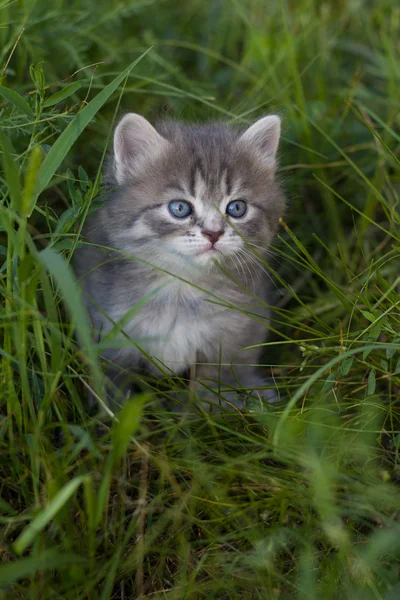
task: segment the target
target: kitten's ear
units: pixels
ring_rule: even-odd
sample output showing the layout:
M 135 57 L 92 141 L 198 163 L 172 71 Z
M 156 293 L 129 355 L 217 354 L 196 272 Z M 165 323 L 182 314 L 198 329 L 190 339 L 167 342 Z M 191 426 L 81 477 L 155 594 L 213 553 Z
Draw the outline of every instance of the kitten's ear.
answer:
M 264 158 L 267 163 L 274 167 L 276 163 L 276 155 L 280 137 L 281 123 L 280 118 L 276 115 L 269 115 L 258 120 L 245 131 L 240 138 L 240 140 L 254 148 L 261 157 Z
M 114 134 L 114 173 L 118 184 L 120 185 L 131 178 L 136 172 L 141 162 L 146 158 L 156 154 L 169 143 L 161 136 L 147 120 L 140 115 L 133 113 L 129 113 L 122 118 L 117 127 Z

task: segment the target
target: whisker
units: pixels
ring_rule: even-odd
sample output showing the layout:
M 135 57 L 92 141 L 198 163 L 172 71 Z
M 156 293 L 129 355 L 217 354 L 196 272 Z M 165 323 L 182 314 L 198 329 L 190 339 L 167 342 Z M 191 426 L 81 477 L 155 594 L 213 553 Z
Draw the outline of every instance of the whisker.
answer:
M 243 264 L 241 261 L 239 256 L 235 256 L 235 254 L 233 254 L 232 253 L 231 258 L 235 265 L 238 264 L 243 274 L 244 281 L 245 285 L 247 285 L 246 274 L 244 270 Z M 236 260 L 237 258 L 237 262 Z
M 253 264 L 255 269 L 259 270 L 265 273 L 273 285 L 276 290 L 279 291 L 279 289 L 276 283 L 273 279 L 270 273 L 266 270 L 261 261 L 260 258 L 250 252 L 246 249 L 242 248 L 240 248 L 241 253 L 249 262 Z
M 238 253 L 240 254 L 240 257 L 244 257 L 244 262 L 247 269 L 251 277 L 253 284 L 253 289 L 255 292 L 256 288 L 256 285 L 254 277 L 254 271 L 259 272 L 258 264 L 255 262 L 253 257 L 247 252 L 242 248 L 240 248 Z
M 269 248 L 264 247 L 255 243 L 246 241 L 246 246 L 250 246 L 260 250 L 261 253 L 264 253 L 271 257 L 276 258 L 278 255 L 279 254 L 275 251 L 273 251 Z
M 252 269 L 251 270 L 250 266 L 246 260 L 244 263 L 247 269 L 247 270 L 251 277 L 253 285 L 253 291 L 257 290 L 256 289 L 256 286 Z M 243 255 L 245 259 L 247 258 L 246 253 L 243 248 L 239 248 L 238 251 L 238 258 L 240 262 L 241 260 L 241 255 Z

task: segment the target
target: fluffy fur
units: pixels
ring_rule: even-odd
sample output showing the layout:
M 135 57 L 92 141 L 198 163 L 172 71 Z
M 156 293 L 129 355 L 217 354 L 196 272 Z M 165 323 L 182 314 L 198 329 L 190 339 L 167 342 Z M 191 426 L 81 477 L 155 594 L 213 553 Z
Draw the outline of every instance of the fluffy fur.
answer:
M 87 244 L 76 252 L 75 267 L 82 284 L 95 329 L 103 336 L 123 319 L 124 344 L 104 351 L 104 355 L 113 362 L 131 370 L 142 368 L 158 376 L 166 369 L 180 374 L 195 364 L 196 380 L 209 378 L 224 384 L 253 389 L 264 383 L 254 369 L 259 357 L 259 348 L 247 348 L 264 342 L 269 312 L 260 300 L 268 303 L 267 276 L 257 255 L 264 257 L 284 209 L 284 198 L 275 177 L 280 121 L 276 116 L 264 117 L 244 131 L 222 124 L 188 125 L 177 122 L 163 122 L 154 127 L 141 116 L 131 113 L 124 116 L 115 131 L 113 157 L 106 178 L 111 190 L 103 206 L 88 218 L 84 231 Z M 174 199 L 189 202 L 193 211 L 190 216 L 179 220 L 170 213 L 168 206 Z M 243 217 L 233 218 L 226 214 L 227 205 L 238 198 L 247 202 L 247 211 Z

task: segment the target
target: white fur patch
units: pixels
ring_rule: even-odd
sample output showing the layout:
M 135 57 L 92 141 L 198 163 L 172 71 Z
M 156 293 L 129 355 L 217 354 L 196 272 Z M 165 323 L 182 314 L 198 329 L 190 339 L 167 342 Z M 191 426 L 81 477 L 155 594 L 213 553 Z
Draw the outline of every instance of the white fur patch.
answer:
M 133 339 L 145 339 L 142 345 L 144 350 L 157 362 L 166 366 L 175 372 L 181 372 L 196 361 L 197 352 L 201 351 L 206 355 L 210 353 L 210 348 L 214 348 L 215 341 L 223 332 L 219 331 L 214 317 L 227 311 L 205 301 L 207 293 L 199 290 L 191 285 L 172 278 L 165 278 L 169 283 L 147 302 L 124 329 Z M 122 318 L 125 313 L 119 308 L 118 314 L 111 315 L 114 320 Z M 146 293 L 150 294 L 150 289 L 146 289 Z

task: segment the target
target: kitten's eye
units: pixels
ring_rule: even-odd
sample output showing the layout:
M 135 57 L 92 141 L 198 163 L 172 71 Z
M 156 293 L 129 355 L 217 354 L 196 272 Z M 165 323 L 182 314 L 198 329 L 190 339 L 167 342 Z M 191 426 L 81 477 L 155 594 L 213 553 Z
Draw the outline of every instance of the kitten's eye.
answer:
M 171 201 L 168 205 L 169 210 L 172 215 L 177 218 L 184 218 L 188 216 L 193 212 L 191 206 L 188 202 L 181 200 L 177 200 L 175 201 Z
M 229 203 L 226 208 L 226 213 L 230 216 L 235 218 L 239 218 L 245 215 L 245 214 L 247 210 L 247 203 L 243 200 L 236 200 Z

